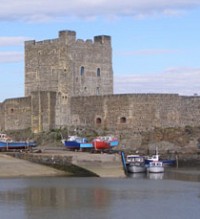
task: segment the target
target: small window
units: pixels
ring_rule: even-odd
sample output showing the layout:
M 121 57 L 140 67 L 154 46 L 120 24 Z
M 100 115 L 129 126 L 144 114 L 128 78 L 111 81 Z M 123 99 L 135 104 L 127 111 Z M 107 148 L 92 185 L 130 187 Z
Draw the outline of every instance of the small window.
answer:
M 101 124 L 102 122 L 101 118 L 97 118 L 96 120 L 96 124 Z
M 100 77 L 100 68 L 97 68 L 97 77 Z
M 87 87 L 84 87 L 84 92 L 87 92 Z
M 81 66 L 80 71 L 80 75 L 83 76 L 84 74 L 84 70 L 85 70 L 83 66 Z
M 12 114 L 14 111 L 14 109 L 12 107 L 10 111 Z
M 121 117 L 120 119 L 120 123 L 126 123 L 126 117 Z

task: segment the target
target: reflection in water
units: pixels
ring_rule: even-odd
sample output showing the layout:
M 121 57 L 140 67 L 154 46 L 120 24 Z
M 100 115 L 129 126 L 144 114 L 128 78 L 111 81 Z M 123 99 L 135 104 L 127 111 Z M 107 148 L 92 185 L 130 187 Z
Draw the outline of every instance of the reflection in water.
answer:
M 40 218 L 38 215 L 42 214 L 43 210 L 47 213 L 48 210 L 52 213 L 59 208 L 60 215 L 62 215 L 61 218 L 64 218 L 62 212 L 71 212 L 70 214 L 78 213 L 76 208 L 83 209 L 98 209 L 98 211 L 110 205 L 111 195 L 108 189 L 93 183 L 91 187 L 87 184 L 79 184 L 79 180 L 72 180 L 72 184 L 68 182 L 63 184 L 63 180 L 68 180 L 61 178 L 61 185 L 59 182 L 59 177 L 54 184 L 54 181 L 49 182 L 48 180 L 44 183 L 43 178 L 42 180 L 38 180 L 39 184 L 32 185 L 31 181 L 27 181 L 28 183 L 25 187 L 22 183 L 22 187 L 17 186 L 17 189 L 15 186 L 7 187 L 2 188 L 0 182 L 0 203 L 1 219 L 3 219 L 3 209 L 9 206 L 10 211 L 9 214 L 10 215 L 13 209 L 17 208 L 20 212 L 20 206 L 23 206 L 23 210 L 21 210 L 25 216 L 20 215 L 19 219 L 28 218 Z M 7 211 L 5 217 L 8 218 Z M 17 210 L 13 210 L 13 212 Z
M 157 180 L 162 180 L 164 177 L 164 173 L 148 173 L 147 176 L 147 178 Z
M 27 191 L 27 195 L 26 200 L 30 203 L 36 207 L 39 206 L 39 207 L 44 206 L 42 207 L 49 206 L 55 207 L 57 206 L 66 208 L 73 208 L 77 206 L 77 205 L 86 206 L 89 204 L 92 207 L 100 207 L 98 208 L 104 207 L 104 206 L 109 204 L 109 192 L 105 189 L 96 187 L 96 188 L 81 188 L 73 187 L 75 188 L 69 187 L 71 188 L 61 187 L 62 188 L 56 187 L 38 188 L 34 187 L 30 187 Z
M 156 180 L 160 179 L 158 180 L 164 179 L 164 173 L 132 173 L 127 175 L 128 178 L 141 179 L 146 179 L 144 178 L 148 179 L 152 179 Z
M 137 179 L 142 179 L 146 178 L 146 173 L 129 173 L 127 176 L 127 177 Z
M 197 169 L 181 168 L 175 169 L 177 168 L 173 169 L 169 169 L 165 175 L 167 179 L 179 180 L 186 181 L 198 181 L 199 183 L 200 179 L 200 171 L 199 169 L 195 170 Z

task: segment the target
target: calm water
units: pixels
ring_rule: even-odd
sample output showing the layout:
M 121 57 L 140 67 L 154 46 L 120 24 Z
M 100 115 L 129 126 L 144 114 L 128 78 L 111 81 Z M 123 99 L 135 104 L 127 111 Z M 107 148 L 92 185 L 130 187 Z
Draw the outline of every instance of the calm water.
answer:
M 117 219 L 130 218 L 138 219 L 143 218 L 154 219 L 159 218 L 174 219 L 178 218 L 185 219 L 199 218 L 200 212 L 200 179 L 196 175 L 194 178 L 174 173 L 166 173 L 163 175 L 154 175 L 148 176 L 141 174 L 132 176 L 125 178 L 76 178 L 56 177 L 34 178 L 0 179 L 0 219 L 56 219 L 61 219 L 65 218 L 74 219 Z

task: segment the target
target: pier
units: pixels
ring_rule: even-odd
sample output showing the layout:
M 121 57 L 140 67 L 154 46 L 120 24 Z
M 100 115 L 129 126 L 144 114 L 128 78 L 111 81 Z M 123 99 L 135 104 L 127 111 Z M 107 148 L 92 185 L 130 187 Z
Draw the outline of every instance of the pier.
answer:
M 117 153 L 113 154 L 105 154 L 107 153 L 99 154 L 95 154 L 84 152 L 75 152 L 63 150 L 48 149 L 40 153 L 22 152 L 8 152 L 0 154 L 0 163 L 6 163 L 11 165 L 10 168 L 6 168 L 2 171 L 0 168 L 0 178 L 4 171 L 4 175 L 9 176 L 9 170 L 12 177 L 14 171 L 16 174 L 16 176 L 20 175 L 18 170 L 22 168 L 24 169 L 21 175 L 28 176 L 34 176 L 34 172 L 36 172 L 40 169 L 39 175 L 44 176 L 49 175 L 55 175 L 81 176 L 108 177 L 125 177 L 123 166 L 121 160 L 121 155 Z M 43 167 L 51 169 L 45 169 L 43 174 L 42 170 Z M 35 165 L 39 165 L 36 169 Z M 13 167 L 11 166 L 13 162 Z

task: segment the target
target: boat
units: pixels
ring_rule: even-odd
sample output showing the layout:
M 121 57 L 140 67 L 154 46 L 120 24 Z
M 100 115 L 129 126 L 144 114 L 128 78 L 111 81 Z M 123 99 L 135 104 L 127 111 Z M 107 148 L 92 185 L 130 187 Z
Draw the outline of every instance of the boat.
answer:
M 36 147 L 37 145 L 35 141 L 28 141 L 30 140 L 24 141 L 18 141 L 14 140 L 6 134 L 2 133 L 0 133 L 0 150 L 5 149 L 25 149 L 31 147 Z
M 88 139 L 84 137 L 74 136 L 70 136 L 66 139 L 62 139 L 61 141 L 67 149 L 72 150 L 79 150 L 89 148 L 93 148 L 93 144 L 89 142 L 88 143 Z
M 148 165 L 149 165 L 150 162 L 155 162 L 159 161 L 159 154 L 157 154 L 150 156 L 146 156 L 145 159 L 145 164 Z
M 163 162 L 159 161 L 153 161 L 149 162 L 149 163 L 147 167 L 147 172 L 150 173 L 163 173 L 164 171 L 164 169 Z
M 161 159 L 159 154 L 158 153 L 158 149 L 156 148 L 155 154 L 151 156 L 146 156 L 145 159 L 145 165 L 148 166 L 150 162 L 154 161 L 154 162 L 158 161 L 162 161 L 163 165 L 166 166 L 175 166 L 176 164 L 176 159 Z
M 97 150 L 99 150 L 110 149 L 110 148 L 118 146 L 119 142 L 118 139 L 112 136 L 99 136 L 92 141 L 94 149 Z
M 130 173 L 142 173 L 146 172 L 145 161 L 143 156 L 135 155 L 127 155 L 126 160 L 127 171 Z

